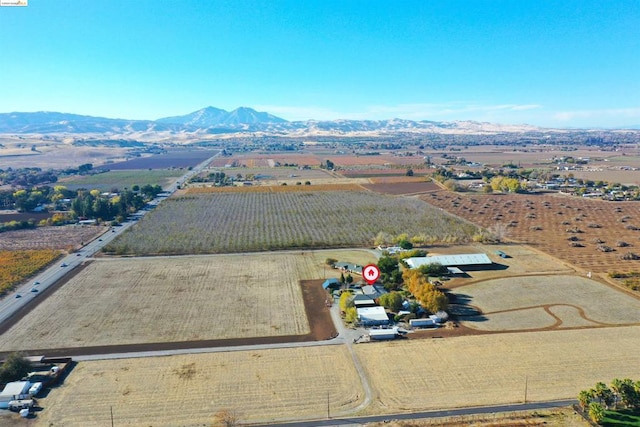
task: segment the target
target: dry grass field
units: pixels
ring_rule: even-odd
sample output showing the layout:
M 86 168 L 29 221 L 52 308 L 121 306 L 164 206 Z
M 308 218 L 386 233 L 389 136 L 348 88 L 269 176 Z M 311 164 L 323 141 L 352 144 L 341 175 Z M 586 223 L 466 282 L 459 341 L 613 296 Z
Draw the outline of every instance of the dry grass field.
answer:
M 49 427 L 96 427 L 110 425 L 110 408 L 113 407 L 114 423 L 118 426 L 143 427 L 208 426 L 213 423 L 215 413 L 224 409 L 235 411 L 241 422 L 260 422 L 296 418 L 321 418 L 327 415 L 327 396 L 331 415 L 335 416 L 353 409 L 363 402 L 364 392 L 346 346 L 319 346 L 313 347 L 191 355 L 106 361 L 82 362 L 77 365 L 60 388 L 55 389 L 39 403 L 45 408 L 30 425 Z
M 0 337 L 0 347 L 4 350 L 19 350 L 219 339 L 293 335 L 301 335 L 310 332 L 298 280 L 340 276 L 337 272 L 324 266 L 326 257 L 334 257 L 345 261 L 366 263 L 375 259 L 369 251 L 318 251 L 318 252 L 267 254 L 111 259 L 98 259 L 94 261 Z
M 559 275 L 547 276 L 531 276 L 511 277 L 486 281 L 456 288 L 456 294 L 462 294 L 469 299 L 468 304 L 481 310 L 483 315 L 464 319 L 463 325 L 476 329 L 491 331 L 509 331 L 552 327 L 561 328 L 590 327 L 608 325 L 640 324 L 640 300 L 595 281 L 583 277 Z
M 640 270 L 640 260 L 624 260 L 620 257 L 629 252 L 640 254 L 640 202 L 629 202 L 617 203 L 583 198 L 544 194 L 494 194 L 490 195 L 470 194 L 461 194 L 442 191 L 420 197 L 427 202 L 483 227 L 488 228 L 501 224 L 507 230 L 506 237 L 511 240 L 528 244 L 586 271 L 599 272 Z M 612 252 L 601 252 L 597 247 L 603 244 L 611 248 Z M 582 245 L 574 248 L 573 243 Z M 623 242 L 628 246 L 621 246 Z M 577 239 L 572 242 L 568 239 Z
M 365 412 L 372 414 L 523 402 L 526 382 L 527 401 L 541 401 L 559 399 L 575 399 L 580 390 L 589 388 L 599 381 L 609 382 L 612 378 L 636 378 L 640 376 L 640 326 L 627 327 L 498 334 L 440 339 L 401 341 L 358 345 L 354 347 L 366 370 L 377 395 L 375 401 Z
M 362 402 L 364 393 L 347 349 L 344 345 L 176 356 L 79 363 L 60 388 L 54 389 L 40 402 L 44 409 L 35 420 L 37 426 L 99 426 L 109 422 L 111 406 L 117 426 L 208 426 L 215 412 L 221 409 L 235 410 L 243 422 L 254 422 L 325 417 L 327 392 L 332 416 L 350 413 Z M 382 414 L 523 402 L 526 382 L 527 402 L 575 398 L 580 390 L 591 387 L 598 381 L 608 381 L 615 377 L 640 377 L 640 326 L 599 329 L 499 334 L 441 339 L 402 341 L 355 345 L 355 350 L 364 367 L 374 391 L 374 402 L 360 414 Z

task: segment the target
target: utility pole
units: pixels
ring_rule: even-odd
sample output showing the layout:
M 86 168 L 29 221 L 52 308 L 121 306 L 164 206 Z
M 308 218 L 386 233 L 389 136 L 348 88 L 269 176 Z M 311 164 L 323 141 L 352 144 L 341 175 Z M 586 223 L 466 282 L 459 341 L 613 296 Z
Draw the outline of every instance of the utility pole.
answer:
M 527 403 L 527 399 L 528 383 L 528 376 L 525 376 L 525 382 L 524 397 L 524 401 L 525 405 Z
M 329 391 L 327 391 L 327 419 L 330 419 L 330 398 Z
M 113 408 L 114 407 L 110 406 L 111 423 L 111 427 L 114 427 L 113 409 Z

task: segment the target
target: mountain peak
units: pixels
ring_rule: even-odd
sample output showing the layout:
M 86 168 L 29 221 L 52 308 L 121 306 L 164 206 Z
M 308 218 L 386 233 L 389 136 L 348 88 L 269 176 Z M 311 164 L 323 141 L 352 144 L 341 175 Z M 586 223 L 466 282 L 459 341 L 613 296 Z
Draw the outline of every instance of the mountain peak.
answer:
M 156 121 L 162 123 L 171 123 L 204 128 L 214 127 L 222 125 L 259 124 L 263 123 L 284 123 L 287 121 L 264 112 L 260 112 L 248 107 L 240 107 L 230 112 L 211 106 L 209 106 L 185 115 L 162 118 Z

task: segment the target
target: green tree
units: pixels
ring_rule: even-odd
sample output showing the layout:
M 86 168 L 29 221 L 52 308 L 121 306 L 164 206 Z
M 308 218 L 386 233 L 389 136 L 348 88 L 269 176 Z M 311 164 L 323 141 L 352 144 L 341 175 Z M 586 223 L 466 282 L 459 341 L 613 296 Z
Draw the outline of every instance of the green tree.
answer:
M 594 397 L 595 397 L 608 408 L 614 403 L 614 396 L 611 390 L 607 386 L 604 382 L 599 382 L 595 385 L 594 392 Z
M 588 390 L 583 390 L 579 393 L 578 397 L 578 401 L 583 411 L 585 411 L 588 407 L 593 397 L 592 393 Z
M 404 175 L 409 176 L 414 176 L 414 171 L 411 169 L 407 169 L 406 174 Z
M 348 285 L 352 284 L 354 279 L 353 278 L 351 274 L 349 272 L 345 278 L 345 280 Z
M 595 423 L 599 424 L 602 420 L 604 417 L 605 412 L 603 407 L 600 403 L 596 402 L 591 402 L 589 405 L 589 416 L 591 420 Z
M 403 296 L 398 292 L 390 292 L 379 297 L 379 303 L 386 308 L 393 312 L 398 312 L 402 308 Z
M 0 383 L 5 383 L 22 379 L 32 369 L 31 364 L 21 353 L 15 352 L 10 354 L 9 354 L 0 368 Z

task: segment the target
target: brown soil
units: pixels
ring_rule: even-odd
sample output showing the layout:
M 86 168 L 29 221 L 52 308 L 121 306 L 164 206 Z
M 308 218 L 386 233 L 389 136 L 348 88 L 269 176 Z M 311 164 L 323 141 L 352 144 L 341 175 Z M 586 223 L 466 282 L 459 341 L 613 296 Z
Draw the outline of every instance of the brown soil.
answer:
M 621 260 L 621 256 L 628 252 L 640 253 L 640 202 L 611 202 L 551 194 L 461 194 L 443 191 L 421 196 L 424 201 L 485 228 L 500 226 L 506 230 L 506 239 L 513 241 L 523 243 L 550 254 L 583 270 L 604 273 L 612 271 L 621 271 L 626 272 L 640 269 L 640 261 Z M 600 252 L 596 238 L 614 250 L 610 252 Z M 569 238 L 574 238 L 584 247 L 573 247 Z M 627 242 L 629 247 L 619 247 L 618 242 Z
M 0 241 L 0 250 L 19 250 L 42 249 L 72 250 L 81 247 L 83 243 L 89 242 L 107 230 L 107 227 L 97 226 L 90 226 L 68 225 L 66 226 L 57 226 L 39 227 L 35 229 L 19 230 L 9 231 L 2 233 Z

